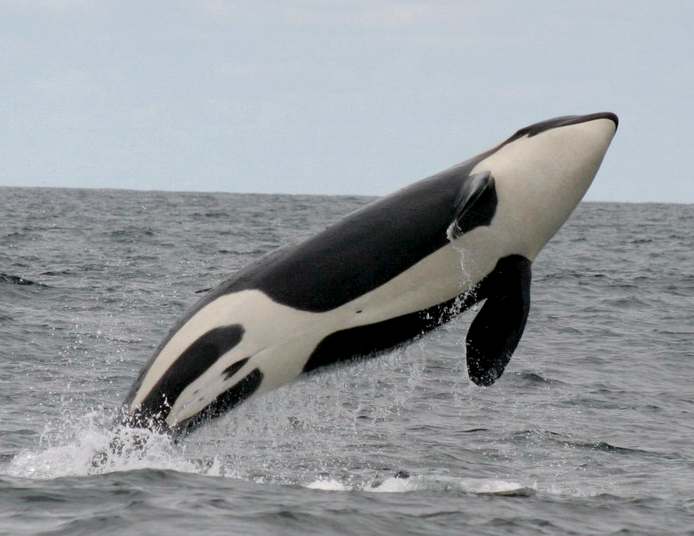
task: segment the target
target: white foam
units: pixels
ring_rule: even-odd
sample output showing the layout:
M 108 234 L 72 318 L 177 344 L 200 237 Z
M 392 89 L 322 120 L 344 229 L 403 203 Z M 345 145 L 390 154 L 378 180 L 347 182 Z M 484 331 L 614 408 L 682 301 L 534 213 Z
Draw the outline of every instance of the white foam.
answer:
M 411 476 L 407 478 L 397 477 L 390 477 L 383 480 L 376 478 L 366 482 L 355 482 L 345 483 L 333 478 L 320 478 L 303 486 L 307 488 L 326 491 L 360 491 L 378 493 L 405 493 L 419 491 L 435 491 L 444 492 L 451 491 L 483 495 L 518 495 L 525 496 L 534 494 L 536 490 L 534 485 L 529 486 L 514 482 L 500 479 L 447 477 L 439 476 Z
M 525 486 L 519 483 L 497 479 L 460 479 L 459 484 L 461 490 L 471 493 L 480 494 L 507 495 L 532 495 L 536 491 L 534 486 Z
M 403 478 L 390 477 L 379 483 L 364 487 L 365 491 L 384 493 L 400 493 L 414 491 L 418 488 L 417 477 Z
M 392 493 L 399 493 L 425 490 L 434 491 L 458 491 L 466 493 L 479 494 L 510 495 L 525 495 L 534 493 L 534 488 L 514 482 L 498 479 L 467 478 L 453 477 L 412 476 L 406 479 L 394 477 L 388 478 L 376 485 L 364 488 L 366 491 Z
M 309 489 L 328 491 L 351 491 L 351 488 L 342 483 L 337 480 L 333 479 L 318 479 L 303 486 Z

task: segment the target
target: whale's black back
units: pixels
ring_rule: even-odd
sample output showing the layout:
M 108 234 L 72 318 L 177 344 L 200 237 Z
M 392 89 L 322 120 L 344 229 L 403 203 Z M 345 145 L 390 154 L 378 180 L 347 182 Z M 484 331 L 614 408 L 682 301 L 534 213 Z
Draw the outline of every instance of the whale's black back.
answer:
M 374 202 L 356 211 L 320 233 L 300 244 L 275 251 L 238 273 L 211 293 L 205 301 L 212 300 L 221 295 L 246 289 L 258 289 L 275 301 L 294 308 L 314 312 L 324 312 L 340 306 L 382 285 L 448 243 L 446 231 L 455 216 L 456 199 L 461 188 L 479 158 L 475 158 Z

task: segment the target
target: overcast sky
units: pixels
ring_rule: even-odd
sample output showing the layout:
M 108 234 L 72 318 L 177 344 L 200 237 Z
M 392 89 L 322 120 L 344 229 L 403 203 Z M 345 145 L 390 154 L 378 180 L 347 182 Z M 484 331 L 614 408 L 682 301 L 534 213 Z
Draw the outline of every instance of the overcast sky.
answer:
M 694 1 L 473 1 L 319 0 L 249 1 L 0 0 L 0 185 L 92 187 L 249 192 L 384 194 L 481 152 L 527 124 L 558 115 L 614 110 L 621 118 L 619 131 L 587 199 L 613 201 L 658 201 L 694 203 L 694 112 Z

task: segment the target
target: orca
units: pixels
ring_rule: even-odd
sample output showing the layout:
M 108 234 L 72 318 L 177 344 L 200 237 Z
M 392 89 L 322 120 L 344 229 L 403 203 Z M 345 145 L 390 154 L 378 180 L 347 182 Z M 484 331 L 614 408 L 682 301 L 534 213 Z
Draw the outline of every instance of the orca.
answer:
M 530 308 L 531 265 L 542 248 L 568 218 L 590 186 L 618 127 L 618 117 L 609 112 L 553 118 L 523 128 L 494 148 L 360 208 L 306 241 L 278 249 L 250 264 L 201 298 L 168 334 L 141 371 L 123 403 L 126 422 L 137 427 L 157 427 L 177 436 L 188 432 L 253 396 L 279 387 L 304 375 L 338 363 L 374 356 L 421 337 L 477 303 L 484 302 L 468 329 L 465 346 L 469 378 L 478 385 L 491 386 L 502 374 L 522 336 Z

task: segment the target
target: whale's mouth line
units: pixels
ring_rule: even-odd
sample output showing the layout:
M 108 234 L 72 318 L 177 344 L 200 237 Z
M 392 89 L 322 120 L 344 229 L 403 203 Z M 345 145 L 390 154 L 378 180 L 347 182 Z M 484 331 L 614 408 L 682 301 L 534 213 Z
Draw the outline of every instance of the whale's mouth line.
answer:
M 565 126 L 587 122 L 600 119 L 607 119 L 613 122 L 615 126 L 615 131 L 619 125 L 619 119 L 617 115 L 611 112 L 598 112 L 580 116 L 573 116 L 573 118 L 567 118 L 567 120 L 556 125 L 557 127 L 561 126 Z
M 526 136 L 531 138 L 544 132 L 557 128 L 579 124 L 601 119 L 607 119 L 613 122 L 615 126 L 615 132 L 619 124 L 619 119 L 617 115 L 611 112 L 598 112 L 584 115 L 574 115 L 562 116 L 539 122 L 523 128 L 518 131 L 493 150 L 495 151 L 504 146 Z

